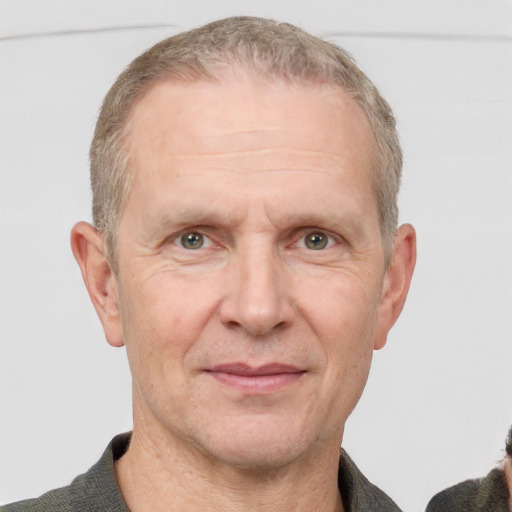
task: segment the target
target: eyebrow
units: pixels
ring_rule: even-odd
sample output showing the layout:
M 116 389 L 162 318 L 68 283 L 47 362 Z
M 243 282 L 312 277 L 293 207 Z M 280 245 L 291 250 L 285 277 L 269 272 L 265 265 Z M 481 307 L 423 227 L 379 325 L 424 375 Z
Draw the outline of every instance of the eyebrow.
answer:
M 305 226 L 325 226 L 326 228 L 329 226 L 338 226 L 355 225 L 360 224 L 363 219 L 361 215 L 355 213 L 351 213 L 343 215 L 342 216 L 336 213 L 329 215 L 318 214 L 313 212 L 309 213 L 303 213 L 297 214 L 293 213 L 283 218 L 280 222 L 290 225 Z
M 291 215 L 287 218 L 279 221 L 291 229 L 305 227 L 317 228 L 339 234 L 343 236 L 347 236 L 354 242 L 361 239 L 366 231 L 365 215 L 354 212 L 347 213 L 342 215 L 334 213 L 329 216 L 321 215 L 311 212 L 311 214 L 304 213 L 297 215 Z
M 222 229 L 233 229 L 244 220 L 245 214 L 236 216 L 236 211 L 230 210 L 224 213 L 220 212 L 213 207 L 203 207 L 199 209 L 195 207 L 183 207 L 173 212 L 165 214 L 151 221 L 151 224 L 145 227 L 145 234 L 151 238 L 160 236 L 168 231 L 179 231 L 188 227 L 197 226 L 210 226 Z M 341 216 L 335 213 L 329 216 L 315 212 L 303 212 L 298 214 L 291 212 L 287 215 L 283 215 L 278 219 L 273 219 L 271 215 L 266 215 L 270 223 L 277 229 L 293 229 L 303 227 L 319 228 L 357 238 L 361 237 L 365 231 L 364 227 L 366 223 L 363 215 L 355 212 L 351 212 Z
M 240 214 L 236 215 L 236 210 L 230 210 L 227 212 L 222 213 L 214 207 L 206 206 L 201 206 L 200 210 L 195 207 L 183 207 L 175 211 L 171 214 L 167 214 L 162 218 L 165 224 L 173 223 L 174 224 L 203 224 L 207 225 L 212 224 L 217 225 L 231 225 L 239 223 L 244 218 Z
M 164 231 L 169 230 L 178 231 L 190 226 L 213 226 L 234 227 L 238 222 L 233 212 L 221 213 L 214 208 L 202 207 L 201 209 L 184 207 L 177 210 L 166 212 L 162 215 L 146 221 L 144 227 L 144 231 L 149 237 L 158 236 Z

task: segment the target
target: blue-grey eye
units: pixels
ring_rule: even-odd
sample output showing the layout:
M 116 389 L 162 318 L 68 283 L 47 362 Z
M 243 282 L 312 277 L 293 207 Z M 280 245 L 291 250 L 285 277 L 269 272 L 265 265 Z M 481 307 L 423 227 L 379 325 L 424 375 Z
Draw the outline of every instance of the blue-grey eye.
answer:
M 186 249 L 190 249 L 192 250 L 201 248 L 204 244 L 204 238 L 202 234 L 195 232 L 190 232 L 182 235 L 180 239 L 182 246 Z
M 325 233 L 319 232 L 313 232 L 308 234 L 304 237 L 304 241 L 307 248 L 314 250 L 321 250 L 327 247 L 329 241 L 329 237 Z

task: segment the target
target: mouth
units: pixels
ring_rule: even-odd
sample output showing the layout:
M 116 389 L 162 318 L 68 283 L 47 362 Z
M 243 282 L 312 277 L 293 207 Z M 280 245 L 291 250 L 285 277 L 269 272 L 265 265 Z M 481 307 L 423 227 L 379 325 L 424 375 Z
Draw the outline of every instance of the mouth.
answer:
M 256 367 L 242 363 L 231 363 L 214 366 L 206 371 L 209 375 L 221 384 L 246 394 L 261 395 L 275 392 L 292 385 L 300 380 L 306 372 L 305 370 L 289 365 L 278 363 L 274 363 Z

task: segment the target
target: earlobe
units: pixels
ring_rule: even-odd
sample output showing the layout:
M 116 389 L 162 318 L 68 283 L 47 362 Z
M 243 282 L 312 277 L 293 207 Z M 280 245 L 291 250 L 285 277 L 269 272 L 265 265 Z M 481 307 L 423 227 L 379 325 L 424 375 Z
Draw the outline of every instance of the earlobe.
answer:
M 83 279 L 94 307 L 102 324 L 107 340 L 110 345 L 118 347 L 124 345 L 118 300 L 117 279 L 112 271 L 106 258 L 101 235 L 93 226 L 85 222 L 79 222 L 72 228 L 70 240 L 73 253 L 81 271 Z
M 398 318 L 403 308 L 407 296 L 413 273 L 416 261 L 416 234 L 414 228 L 408 224 L 404 224 L 398 229 L 394 239 L 393 251 L 390 264 L 385 274 L 384 279 L 381 301 L 379 307 L 378 318 L 374 346 L 377 351 L 385 345 L 387 338 L 387 334 Z

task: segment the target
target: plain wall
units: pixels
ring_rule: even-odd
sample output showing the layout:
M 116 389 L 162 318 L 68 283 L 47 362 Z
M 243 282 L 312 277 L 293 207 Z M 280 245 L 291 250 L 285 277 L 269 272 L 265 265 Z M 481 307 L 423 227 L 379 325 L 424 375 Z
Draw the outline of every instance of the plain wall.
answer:
M 401 221 L 413 223 L 418 233 L 418 263 L 408 302 L 383 351 L 376 353 L 370 378 L 362 399 L 348 423 L 343 444 L 367 476 L 392 496 L 407 511 L 422 511 L 432 494 L 457 481 L 486 474 L 503 455 L 504 440 L 512 413 L 512 1 L 317 0 L 313 2 L 287 1 L 39 1 L 3 0 L 0 11 L 0 504 L 36 495 L 65 484 L 96 461 L 113 434 L 131 429 L 130 379 L 124 350 L 108 347 L 69 248 L 69 231 L 75 220 L 90 220 L 87 152 L 101 98 L 124 66 L 143 50 L 164 37 L 211 20 L 233 14 L 253 14 L 293 22 L 348 49 L 395 109 L 405 155 L 403 187 L 400 197 Z

